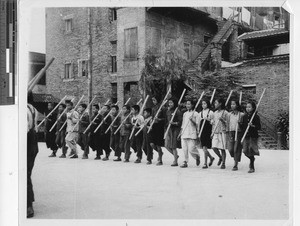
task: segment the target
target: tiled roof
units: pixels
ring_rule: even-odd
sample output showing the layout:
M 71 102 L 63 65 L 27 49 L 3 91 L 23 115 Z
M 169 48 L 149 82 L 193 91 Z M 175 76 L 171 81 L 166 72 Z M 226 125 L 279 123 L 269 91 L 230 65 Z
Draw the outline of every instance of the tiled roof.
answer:
M 57 103 L 61 100 L 59 100 L 50 94 L 41 94 L 33 93 L 33 101 L 37 103 L 39 102 L 40 103 L 53 102 Z
M 282 29 L 270 29 L 266 30 L 261 30 L 257 31 L 249 32 L 243 34 L 238 37 L 238 40 L 247 40 L 260 38 L 265 37 L 275 36 L 283 34 L 288 34 L 289 32 L 288 30 Z

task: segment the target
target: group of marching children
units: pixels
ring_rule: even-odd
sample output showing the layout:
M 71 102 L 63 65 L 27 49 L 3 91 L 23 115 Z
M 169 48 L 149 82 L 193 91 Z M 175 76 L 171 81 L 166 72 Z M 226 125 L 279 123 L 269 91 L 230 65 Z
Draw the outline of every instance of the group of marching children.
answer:
M 120 110 L 117 104 L 111 106 L 106 103 L 101 109 L 97 104 L 92 105 L 92 117 L 90 118 L 86 104 L 78 102 L 78 106 L 75 110 L 72 100 L 59 104 L 58 113 L 52 113 L 46 118 L 45 135 L 47 147 L 51 149 L 53 153 L 48 157 L 55 157 L 59 147 L 63 150 L 60 158 L 66 158 L 68 146 L 70 150 L 69 158 L 78 158 L 77 145 L 83 150 L 83 159 L 87 159 L 90 147 L 96 154 L 95 160 L 100 160 L 104 153 L 103 161 L 109 160 L 112 149 L 116 158 L 113 161 L 122 161 L 121 156 L 124 152 L 124 162 L 129 162 L 132 153 L 131 148 L 136 154 L 135 163 L 140 163 L 144 153 L 147 159 L 147 164 L 152 164 L 153 156 L 153 150 L 158 153 L 157 165 L 163 165 L 163 147 L 173 155 L 174 159 L 171 166 L 178 166 L 178 149 L 182 149 L 184 160 L 180 168 L 188 168 L 189 160 L 189 152 L 196 161 L 196 165 L 200 166 L 200 156 L 198 148 L 202 148 L 204 153 L 204 161 L 203 170 L 211 166 L 215 159 L 208 150 L 212 149 L 218 158 L 217 164 L 221 169 L 225 169 L 226 157 L 226 147 L 234 161 L 233 171 L 238 170 L 238 164 L 241 160 L 242 151 L 250 160 L 249 173 L 255 172 L 254 163 L 255 155 L 259 155 L 258 144 L 258 130 L 260 130 L 260 119 L 256 112 L 256 105 L 253 101 L 247 103 L 245 112 L 243 112 L 238 100 L 232 99 L 229 103 L 230 111 L 226 110 L 225 101 L 221 98 L 216 98 L 211 108 L 212 101 L 203 99 L 199 103 L 202 111 L 196 112 L 194 100 L 186 100 L 183 108 L 181 102 L 182 97 L 179 101 L 172 97 L 161 101 L 159 96 L 152 96 L 152 108 L 144 108 L 145 102 L 142 108 L 137 104 L 130 106 L 126 103 Z M 48 110 L 53 111 L 53 103 L 48 103 Z M 240 141 L 246 131 L 243 142 Z

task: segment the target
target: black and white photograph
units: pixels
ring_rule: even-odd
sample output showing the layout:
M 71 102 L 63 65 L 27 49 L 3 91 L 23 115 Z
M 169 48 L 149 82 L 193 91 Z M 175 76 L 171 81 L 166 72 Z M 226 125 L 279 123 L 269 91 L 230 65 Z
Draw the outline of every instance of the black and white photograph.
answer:
M 44 220 L 76 225 L 99 225 L 108 221 L 117 225 L 140 225 L 137 220 L 169 224 L 176 225 L 176 221 L 186 224 L 205 225 L 216 222 L 234 225 L 292 225 L 293 210 L 292 185 L 293 171 L 291 123 L 291 58 L 293 21 L 289 9 L 284 3 L 264 5 L 227 4 L 210 6 L 195 3 L 191 5 L 157 4 L 153 3 L 132 5 L 124 2 L 110 2 L 106 5 L 71 2 L 54 4 L 47 0 L 45 4 L 20 0 L 19 5 L 18 43 L 20 51 L 18 77 L 20 98 L 19 119 L 20 140 L 19 147 L 19 180 L 18 214 L 20 225 L 44 225 Z M 9 95 L 15 96 L 17 91 L 8 88 Z M 8 76 L 8 80 L 16 87 L 16 81 Z

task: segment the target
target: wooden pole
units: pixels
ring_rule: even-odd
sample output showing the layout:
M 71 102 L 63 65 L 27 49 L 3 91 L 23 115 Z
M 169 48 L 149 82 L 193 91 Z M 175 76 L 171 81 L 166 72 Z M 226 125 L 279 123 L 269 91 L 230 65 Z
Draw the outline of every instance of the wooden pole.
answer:
M 56 121 L 50 129 L 49 131 L 50 133 L 61 118 L 63 115 L 64 114 L 65 114 L 67 110 L 65 107 L 65 109 L 60 115 L 57 119 Z M 75 98 L 74 98 L 70 101 L 73 102 Z
M 194 114 L 197 108 L 200 103 L 201 99 L 202 99 L 205 92 L 203 91 L 201 95 L 196 104 L 191 117 L 193 117 Z M 183 134 L 190 122 L 190 120 L 189 120 L 183 130 L 179 133 L 178 138 Z
M 83 134 L 87 134 L 86 133 L 91 126 L 100 114 L 102 109 L 103 109 L 103 107 L 109 103 L 109 98 L 104 104 L 102 108 L 100 110 L 100 102 L 99 105 L 99 109 L 98 113 L 95 117 L 90 123 L 89 125 L 83 133 Z
M 139 115 L 141 115 L 142 114 L 145 107 L 148 99 L 149 97 L 149 95 L 147 95 L 141 109 L 140 110 Z M 129 140 L 131 140 L 134 133 L 134 131 L 137 125 L 137 121 L 136 121 L 133 127 L 130 135 Z
M 39 128 L 43 123 L 46 119 L 47 118 L 58 108 L 61 103 L 65 100 L 67 96 L 64 96 L 64 98 L 62 98 L 60 102 L 56 105 L 50 113 L 37 125 L 37 128 Z
M 166 100 L 168 96 L 171 91 L 171 89 L 169 89 L 166 94 L 162 102 L 162 103 L 159 108 L 154 118 L 153 117 L 153 121 L 151 123 L 149 128 L 147 132 L 148 133 L 150 132 L 152 128 L 154 123 L 158 116 L 163 106 L 165 105 L 166 101 Z
M 129 117 L 131 114 L 130 112 L 124 119 L 121 123 L 117 129 L 114 133 L 115 134 L 120 130 L 122 126 Z M 141 99 L 135 104 L 138 105 L 142 102 L 142 99 Z
M 115 117 L 105 132 L 105 134 L 108 132 L 117 119 L 123 111 L 124 110 L 120 110 L 116 117 Z M 129 97 L 127 101 L 126 101 L 124 105 L 127 105 L 129 102 L 131 98 Z
M 81 102 L 84 96 L 84 94 L 77 103 L 75 107 L 74 106 L 74 111 L 76 109 Z M 63 125 L 60 129 L 59 131 L 61 131 L 64 126 L 67 122 L 67 120 L 66 120 Z
M 171 125 L 173 122 L 175 116 L 179 108 L 179 106 L 181 102 L 186 91 L 186 89 L 184 89 L 178 102 L 178 106 L 177 107 L 173 113 L 172 117 L 169 123 L 166 131 L 164 135 L 164 139 L 166 139 L 166 137 L 170 129 Z
M 28 85 L 28 91 L 26 92 L 30 92 L 39 81 L 42 77 L 46 71 L 50 66 L 53 62 L 55 58 L 51 58 L 49 62 L 37 73 L 35 77 L 31 80 L 30 81 Z
M 251 118 L 249 123 L 248 124 L 248 125 L 241 140 L 241 143 L 244 141 L 245 137 L 248 132 L 250 125 L 252 122 L 256 113 L 257 113 L 257 111 L 263 96 L 266 90 L 266 89 L 265 87 L 262 93 L 258 103 L 256 109 Z
M 96 97 L 95 95 L 94 97 L 88 105 L 86 109 L 84 111 L 80 117 L 78 121 L 72 129 L 72 133 L 76 127 L 79 123 L 80 121 L 83 117 L 85 112 L 87 112 L 90 108 L 91 104 L 92 104 Z
M 238 128 L 239 127 L 238 124 L 238 122 L 235 129 L 235 142 L 237 142 Z M 241 106 L 242 100 L 242 90 L 240 93 L 239 101 L 239 105 Z M 239 123 L 240 116 L 240 112 L 238 112 L 238 121 Z
M 201 127 L 198 137 L 200 138 L 204 128 L 204 126 L 206 122 L 206 121 L 205 119 Z M 216 89 L 214 89 L 210 100 L 210 104 L 212 104 Z
M 110 116 L 112 109 L 108 112 L 108 113 L 102 120 L 101 122 L 98 126 L 94 131 L 93 133 L 96 133 L 101 126 L 102 124 L 103 126 L 103 124 L 108 117 Z M 120 102 L 118 101 L 114 104 L 112 105 L 116 105 Z
M 228 103 L 233 91 L 231 90 L 225 104 L 225 108 L 226 107 Z M 217 123 L 211 136 L 213 136 L 214 135 L 217 128 L 220 122 L 220 119 L 219 119 Z M 220 118 L 222 117 L 225 112 L 226 109 L 224 109 L 222 113 Z

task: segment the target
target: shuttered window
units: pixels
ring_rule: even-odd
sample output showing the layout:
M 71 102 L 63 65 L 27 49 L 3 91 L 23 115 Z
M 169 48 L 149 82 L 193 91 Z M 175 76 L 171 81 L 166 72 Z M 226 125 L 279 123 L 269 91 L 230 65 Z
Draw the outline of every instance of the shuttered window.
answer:
M 72 78 L 72 69 L 71 65 L 72 67 L 71 63 L 66 63 L 64 66 L 64 70 L 65 68 L 64 73 L 64 79 L 68 79 Z
M 137 58 L 138 48 L 138 40 L 137 31 L 137 27 L 133 27 L 135 28 L 125 29 L 124 32 L 124 47 L 125 49 L 124 54 L 124 58 Z
M 88 60 L 79 60 L 78 63 L 78 77 L 86 77 L 88 74 Z

